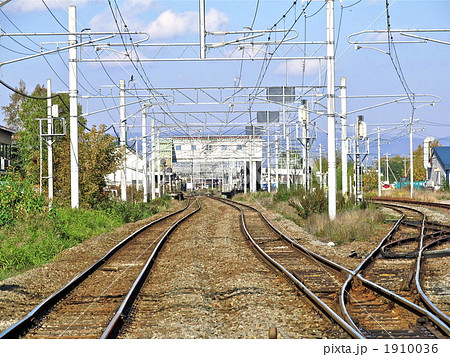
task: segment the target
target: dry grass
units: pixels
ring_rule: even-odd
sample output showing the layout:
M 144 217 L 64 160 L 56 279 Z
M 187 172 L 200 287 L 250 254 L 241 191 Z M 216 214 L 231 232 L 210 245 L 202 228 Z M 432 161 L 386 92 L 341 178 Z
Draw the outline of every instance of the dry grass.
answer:
M 331 221 L 327 214 L 315 214 L 309 217 L 305 221 L 305 229 L 316 236 L 325 241 L 331 241 L 337 244 L 341 244 L 351 242 L 357 240 L 363 241 L 373 236 L 375 231 L 382 229 L 381 224 L 385 217 L 383 213 L 378 210 L 371 208 L 363 210 L 351 210 L 338 213 L 335 219 Z
M 450 200 L 450 192 L 442 191 L 443 190 L 438 191 L 424 190 L 414 190 L 414 199 L 417 200 L 427 202 L 433 202 L 446 201 Z M 410 198 L 410 192 L 409 188 L 404 188 L 402 189 L 386 191 L 383 191 L 382 196 L 389 197 L 399 197 Z

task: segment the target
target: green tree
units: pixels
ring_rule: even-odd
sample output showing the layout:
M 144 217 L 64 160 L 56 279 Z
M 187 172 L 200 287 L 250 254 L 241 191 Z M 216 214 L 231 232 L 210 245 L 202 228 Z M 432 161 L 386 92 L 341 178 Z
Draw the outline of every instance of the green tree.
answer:
M 39 123 L 38 118 L 47 118 L 47 103 L 45 99 L 37 99 L 47 97 L 46 87 L 37 85 L 29 97 L 15 93 L 10 96 L 11 101 L 9 105 L 2 108 L 8 124 L 17 130 L 16 142 L 18 147 L 18 159 L 11 165 L 14 171 L 20 173 L 21 177 L 39 186 L 39 168 L 40 152 Z M 84 132 L 86 120 L 79 115 L 79 141 L 80 203 L 90 207 L 101 201 L 103 189 L 106 185 L 104 176 L 114 171 L 118 168 L 123 156 L 122 152 L 114 145 L 115 139 L 105 133 L 105 127 L 95 128 L 88 132 Z M 68 202 L 70 195 L 70 155 L 69 132 L 65 136 L 53 144 L 55 197 L 63 202 Z M 69 101 L 66 93 L 52 99 L 53 104 L 58 104 L 60 111 L 59 116 L 63 118 L 68 122 L 69 112 L 67 104 Z M 25 94 L 26 88 L 22 80 L 17 91 Z M 61 123 L 55 120 L 56 132 L 62 132 Z M 47 149 L 42 151 L 44 163 L 47 158 Z M 43 175 L 47 176 L 46 169 L 47 165 L 43 165 Z M 82 112 L 82 106 L 78 106 L 78 114 Z
M 79 140 L 79 176 L 80 198 L 81 204 L 87 207 L 94 207 L 106 199 L 103 190 L 106 186 L 105 176 L 110 173 L 116 171 L 121 165 L 124 155 L 122 151 L 116 146 L 117 139 L 105 133 L 106 126 L 102 125 L 97 129 L 94 125 L 90 131 L 84 131 L 80 133 Z M 67 202 L 70 198 L 70 151 L 69 140 L 66 136 L 55 152 L 55 188 L 58 192 L 59 198 Z

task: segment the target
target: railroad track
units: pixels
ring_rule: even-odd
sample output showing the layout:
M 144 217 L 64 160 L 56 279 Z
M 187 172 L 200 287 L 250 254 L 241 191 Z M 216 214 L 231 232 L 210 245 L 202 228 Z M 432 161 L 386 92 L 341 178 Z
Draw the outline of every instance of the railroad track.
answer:
M 404 203 L 414 205 L 419 205 L 432 207 L 446 209 L 450 209 L 450 204 L 434 202 L 431 202 L 419 201 L 408 198 L 404 198 L 382 197 L 372 197 L 370 200 L 374 202 L 378 202 L 399 203 Z
M 339 295 L 341 287 L 351 271 L 309 250 L 295 242 L 275 228 L 264 216 L 261 212 L 254 208 L 241 203 L 221 199 L 219 200 L 235 208 L 241 212 L 241 230 L 249 240 L 251 245 L 263 260 L 285 276 L 298 288 L 302 291 L 322 314 L 335 322 L 340 327 L 335 330 L 336 338 L 348 337 L 357 338 L 363 338 L 359 331 L 343 320 L 340 314 Z
M 105 338 L 113 336 L 128 312 L 128 306 L 137 295 L 158 253 L 161 249 L 167 238 L 176 228 L 181 223 L 199 210 L 200 206 L 196 199 L 189 199 L 185 207 L 178 211 L 161 218 L 145 226 L 128 237 L 112 249 L 103 257 L 65 286 L 46 299 L 21 320 L 0 334 L 0 338 Z
M 393 228 L 380 244 L 360 265 L 353 273 L 353 277 L 348 279 L 342 288 L 341 299 L 346 308 L 345 317 L 348 322 L 359 329 L 367 338 L 441 338 L 450 336 L 448 312 L 440 310 L 425 293 L 421 286 L 421 275 L 423 275 L 422 258 L 428 244 L 435 245 L 437 240 L 445 240 L 439 230 L 439 225 L 430 225 L 427 231 L 426 217 L 423 213 L 410 207 L 387 205 L 393 209 L 402 212 L 402 216 L 396 223 Z M 432 259 L 428 258 L 427 264 L 431 263 Z
M 387 241 L 391 243 L 404 240 L 408 243 L 406 247 L 390 247 L 397 254 L 408 254 L 417 249 L 420 235 L 415 234 L 413 228 L 422 219 L 421 212 L 412 212 L 406 221 L 403 215 L 388 236 L 374 253 L 353 272 L 306 249 L 281 233 L 256 209 L 244 204 L 221 200 L 241 211 L 242 229 L 250 240 L 251 244 L 266 261 L 281 272 L 309 297 L 319 310 L 338 324 L 353 338 L 441 338 L 450 336 L 448 324 L 439 317 L 418 305 L 410 295 L 404 296 L 403 290 L 390 282 L 396 268 L 389 270 L 381 264 L 375 268 L 371 267 L 373 260 Z M 409 274 L 412 262 L 406 258 Z M 400 225 L 405 220 L 408 224 Z M 416 235 L 416 239 L 408 239 Z M 342 316 L 346 323 L 342 323 Z M 406 263 L 400 259 L 401 264 Z

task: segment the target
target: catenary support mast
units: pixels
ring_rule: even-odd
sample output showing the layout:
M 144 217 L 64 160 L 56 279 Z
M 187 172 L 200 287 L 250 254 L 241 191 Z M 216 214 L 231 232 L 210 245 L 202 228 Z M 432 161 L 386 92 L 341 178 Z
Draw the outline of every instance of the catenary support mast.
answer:
M 78 102 L 77 98 L 78 94 L 77 73 L 77 51 L 76 47 L 69 47 L 69 94 L 70 116 L 70 135 L 71 179 L 71 208 L 79 208 L 79 172 L 78 149 Z M 76 6 L 69 6 L 69 45 L 72 46 L 77 43 L 77 38 L 75 33 L 77 32 L 76 9 Z
M 327 80 L 327 106 L 328 128 L 328 210 L 329 218 L 334 219 L 336 215 L 336 192 L 337 188 L 336 175 L 336 151 L 335 117 L 335 63 L 334 20 L 334 0 L 328 0 L 326 9 L 327 15 Z

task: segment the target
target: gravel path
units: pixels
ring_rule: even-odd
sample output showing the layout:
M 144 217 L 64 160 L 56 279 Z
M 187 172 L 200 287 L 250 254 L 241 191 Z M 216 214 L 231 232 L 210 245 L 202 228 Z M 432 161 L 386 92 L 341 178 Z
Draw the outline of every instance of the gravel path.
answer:
M 202 210 L 171 236 L 168 246 L 161 252 L 136 307 L 134 308 L 135 320 L 127 329 L 126 338 L 268 338 L 269 327 L 277 327 L 280 338 L 309 338 L 340 337 L 329 322 L 320 317 L 311 307 L 305 298 L 298 293 L 294 287 L 276 274 L 257 258 L 240 232 L 239 221 L 239 213 L 234 209 L 222 203 L 208 199 L 202 199 Z

